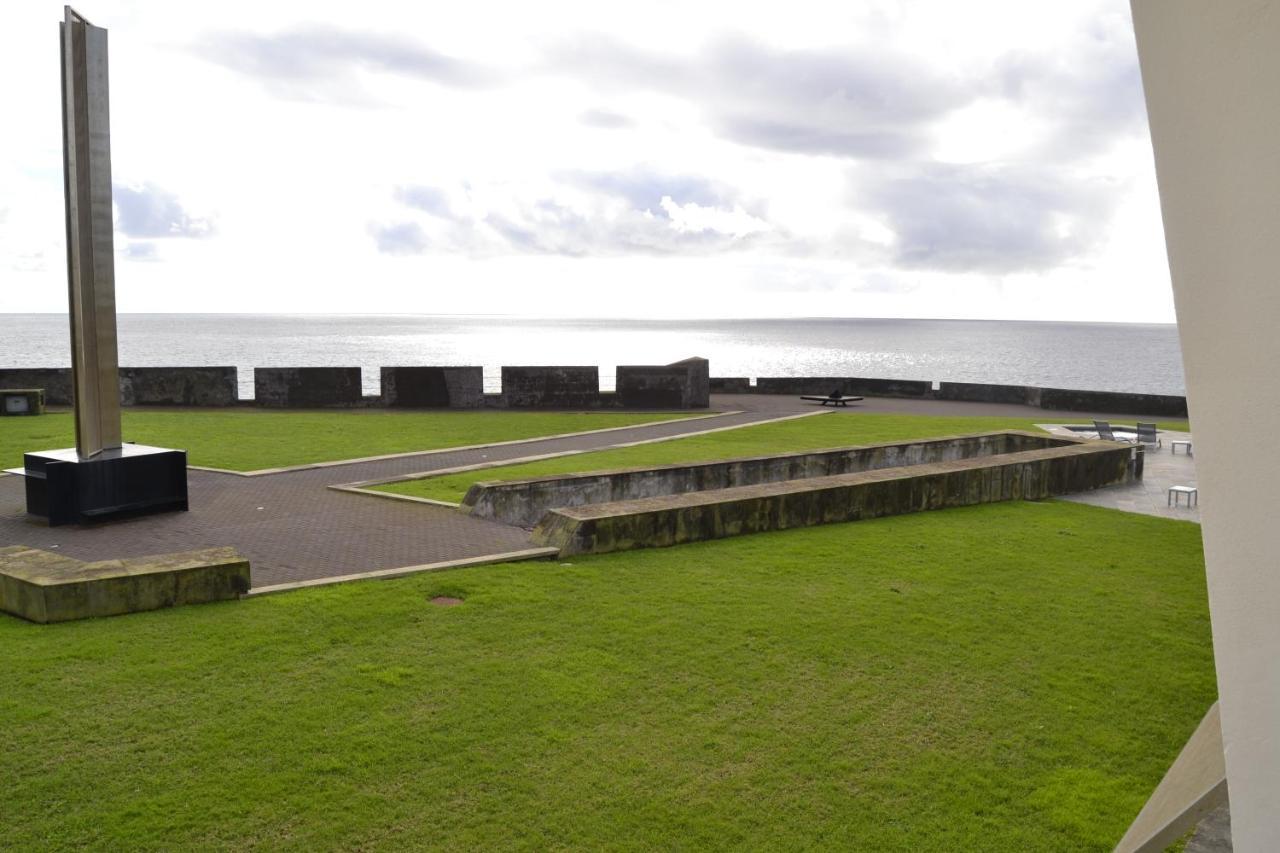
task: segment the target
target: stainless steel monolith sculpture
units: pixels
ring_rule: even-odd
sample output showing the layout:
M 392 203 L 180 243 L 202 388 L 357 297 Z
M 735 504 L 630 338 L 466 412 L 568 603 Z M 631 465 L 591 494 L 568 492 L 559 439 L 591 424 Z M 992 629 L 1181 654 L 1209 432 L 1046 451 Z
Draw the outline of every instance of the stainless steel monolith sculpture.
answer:
M 114 517 L 188 509 L 185 451 L 123 443 L 116 330 L 107 35 L 67 5 L 61 31 L 65 211 L 76 448 L 24 453 L 27 512 L 48 519 L 50 525 L 97 522 Z
M 77 455 L 85 460 L 122 445 L 116 328 L 108 82 L 107 30 L 92 25 L 68 5 L 61 26 L 64 177 L 71 341 Z

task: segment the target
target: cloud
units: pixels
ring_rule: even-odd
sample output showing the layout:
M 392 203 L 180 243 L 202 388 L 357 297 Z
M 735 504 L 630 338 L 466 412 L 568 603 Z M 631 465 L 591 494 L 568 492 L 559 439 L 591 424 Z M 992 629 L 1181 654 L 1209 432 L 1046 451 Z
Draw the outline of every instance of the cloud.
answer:
M 125 246 L 123 252 L 124 257 L 133 261 L 155 261 L 159 259 L 157 252 L 157 248 L 155 243 L 146 241 L 129 241 Z
M 593 108 L 583 111 L 579 116 L 579 120 L 582 124 L 592 127 L 604 129 L 619 129 L 633 126 L 636 122 L 624 115 L 604 109 Z
M 394 195 L 397 201 L 405 205 L 439 217 L 450 217 L 451 213 L 447 195 L 441 190 L 433 187 L 417 185 L 405 185 L 396 188 Z
M 931 130 L 950 114 L 984 98 L 998 98 L 1048 124 L 1052 129 L 1041 153 L 1057 156 L 1085 156 L 1102 149 L 1119 134 L 1138 133 L 1145 128 L 1142 90 L 1131 29 L 1124 15 L 1109 15 L 1088 23 L 1082 31 L 1065 35 L 1069 49 L 1033 54 L 1013 50 L 982 66 L 950 67 L 944 61 L 909 55 L 884 44 L 862 44 L 822 49 L 784 50 L 741 36 L 715 38 L 693 56 L 679 57 L 640 49 L 605 35 L 585 36 L 550 48 L 545 64 L 550 70 L 577 78 L 605 93 L 649 91 L 684 99 L 699 107 L 708 126 L 723 138 L 747 146 L 783 152 L 877 161 L 927 159 L 932 142 Z
M 694 203 L 679 206 L 669 197 L 659 201 L 660 214 L 628 208 L 609 211 L 594 209 L 580 210 L 552 199 L 540 199 L 530 204 L 520 204 L 514 213 L 490 213 L 479 224 L 501 242 L 498 246 L 489 246 L 489 251 L 496 253 L 514 251 L 531 254 L 550 254 L 574 257 L 594 257 L 636 254 L 649 255 L 707 255 L 750 248 L 759 244 L 772 227 L 769 223 L 754 218 L 740 208 L 730 211 L 703 208 Z
M 874 179 L 860 195 L 860 202 L 880 212 L 895 235 L 893 258 L 900 268 L 948 271 L 1002 273 L 1050 268 L 1067 262 L 1087 251 L 1102 235 L 1116 195 L 1116 187 L 1098 182 L 1078 181 L 1046 169 L 1006 166 L 964 166 L 929 164 L 897 176 Z
M 392 196 L 402 204 L 428 214 L 414 221 L 371 228 L 380 251 L 390 254 L 413 254 L 428 250 L 484 257 L 517 254 L 546 254 L 573 257 L 636 255 L 703 255 L 740 250 L 785 238 L 784 232 L 766 218 L 763 202 L 745 202 L 735 189 L 703 176 L 663 173 L 642 165 L 616 171 L 568 171 L 555 173 L 551 185 L 503 185 L 500 193 L 481 186 L 461 214 L 450 207 L 443 189 L 409 185 L 398 186 Z
M 193 217 L 186 212 L 175 195 L 152 184 L 136 186 L 113 184 L 113 198 L 117 214 L 116 228 L 127 236 L 137 238 L 152 238 L 175 237 L 202 238 L 214 233 L 213 223 L 209 219 Z
M 257 80 L 278 97 L 293 100 L 367 105 L 377 102 L 359 83 L 357 74 L 360 70 L 391 74 L 458 88 L 472 88 L 490 85 L 498 79 L 493 70 L 440 53 L 406 37 L 353 31 L 329 26 L 312 25 L 269 36 L 244 32 L 214 33 L 192 47 L 196 55 Z
M 914 133 L 892 130 L 852 132 L 749 116 L 725 116 L 717 119 L 716 124 L 722 134 L 741 143 L 758 147 L 793 153 L 876 159 L 904 158 L 918 151 L 923 140 Z
M 1052 124 L 1054 131 L 1041 156 L 1073 157 L 1097 152 L 1120 135 L 1135 135 L 1147 132 L 1145 104 L 1132 32 L 1124 21 L 1120 26 L 1108 26 L 1097 22 L 1075 42 L 1076 49 L 1067 55 L 1036 55 L 1014 52 L 997 60 L 992 77 L 994 92 L 1032 115 L 1040 116 Z
M 430 246 L 430 240 L 421 226 L 413 222 L 402 222 L 388 225 L 371 224 L 369 230 L 374 238 L 377 249 L 380 253 L 396 256 L 416 255 L 425 252 Z
M 703 107 L 710 125 L 722 136 L 745 145 L 798 153 L 863 158 L 905 158 L 924 146 L 927 125 L 977 95 L 909 58 L 881 47 L 852 50 L 779 50 L 743 37 L 718 38 L 695 57 L 680 59 L 641 51 L 607 37 L 591 37 L 553 47 L 548 58 L 549 68 L 577 76 L 604 90 L 650 90 L 686 98 Z
M 638 211 L 660 212 L 663 198 L 669 197 L 681 203 L 693 202 L 705 206 L 723 206 L 737 201 L 737 193 L 725 185 L 699 175 L 663 173 L 645 166 L 637 166 L 628 169 L 615 171 L 567 171 L 558 173 L 554 176 L 563 183 L 587 191 L 623 200 L 630 207 Z

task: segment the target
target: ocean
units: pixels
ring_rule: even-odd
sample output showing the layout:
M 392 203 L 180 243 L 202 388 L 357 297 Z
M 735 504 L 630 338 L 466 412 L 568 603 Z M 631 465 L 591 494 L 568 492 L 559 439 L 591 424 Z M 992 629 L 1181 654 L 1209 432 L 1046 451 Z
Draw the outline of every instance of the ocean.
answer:
M 1076 389 L 1171 394 L 1185 394 L 1178 334 L 1174 325 L 886 319 L 766 319 L 732 320 L 529 319 L 503 316 L 123 314 L 118 319 L 120 363 L 128 366 L 233 365 L 239 368 L 241 398 L 253 397 L 253 366 L 361 366 L 366 395 L 377 393 L 381 365 L 483 365 L 487 391 L 499 391 L 501 365 L 599 365 L 602 389 L 611 391 L 618 364 L 664 364 L 695 355 L 709 358 L 712 376 L 851 376 L 1015 384 Z M 67 317 L 60 314 L 9 314 L 0 338 L 0 367 L 53 367 L 69 365 Z

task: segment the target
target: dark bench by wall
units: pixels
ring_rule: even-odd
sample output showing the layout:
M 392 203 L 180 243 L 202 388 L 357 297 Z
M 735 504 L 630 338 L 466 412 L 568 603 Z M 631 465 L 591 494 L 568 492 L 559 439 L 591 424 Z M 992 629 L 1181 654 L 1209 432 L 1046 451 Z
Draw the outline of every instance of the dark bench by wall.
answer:
M 321 367 L 263 368 L 254 368 L 255 401 L 258 406 L 293 408 L 353 407 L 364 405 L 360 367 Z
M 485 406 L 482 368 L 478 366 L 450 367 L 410 366 L 408 367 L 381 367 L 381 404 L 390 407 L 424 407 L 480 408 Z

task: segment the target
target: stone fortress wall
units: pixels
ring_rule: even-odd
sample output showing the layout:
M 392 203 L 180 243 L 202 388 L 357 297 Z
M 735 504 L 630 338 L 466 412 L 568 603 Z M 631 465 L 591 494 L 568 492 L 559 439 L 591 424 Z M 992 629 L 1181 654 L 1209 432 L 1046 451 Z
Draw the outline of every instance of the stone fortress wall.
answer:
M 1187 418 L 1187 404 L 1185 396 L 1042 388 L 1030 386 L 909 380 L 894 380 L 848 377 L 787 377 L 750 379 L 745 377 L 714 377 L 709 381 L 713 393 L 810 395 L 827 394 L 838 389 L 844 395 L 1014 404 L 1063 411 L 1108 412 L 1180 418 Z
M 243 403 L 272 408 L 444 408 L 597 409 L 620 408 L 691 409 L 709 407 L 710 390 L 709 367 L 706 359 L 694 358 L 668 365 L 619 367 L 616 392 L 601 392 L 597 366 L 503 366 L 501 394 L 485 394 L 481 366 L 401 366 L 380 368 L 381 394 L 364 396 L 360 367 L 254 367 L 254 399 L 238 400 L 236 367 L 172 367 L 120 368 L 121 403 L 126 406 L 231 406 Z M 47 405 L 71 406 L 73 393 L 71 368 L 0 368 L 0 388 L 43 388 Z
M 599 369 L 594 366 L 503 366 L 501 393 L 485 394 L 481 366 L 419 366 L 381 367 L 381 394 L 363 396 L 359 367 L 266 367 L 254 369 L 255 400 L 238 400 L 236 367 L 124 367 L 120 369 L 121 400 L 124 406 L 229 406 L 243 403 L 276 408 L 434 407 L 457 408 L 603 409 L 616 408 L 691 409 L 708 408 L 711 393 L 799 395 L 826 394 L 838 389 L 844 395 L 1015 404 L 1064 411 L 1119 412 L 1157 417 L 1187 417 L 1186 398 L 1181 396 L 1044 388 L 1028 386 L 848 377 L 745 377 L 710 377 L 707 359 L 693 358 L 667 365 L 624 365 L 617 368 L 615 392 L 602 392 L 599 386 Z M 72 401 L 71 368 L 0 368 L 0 388 L 43 388 L 48 406 L 70 406 Z

